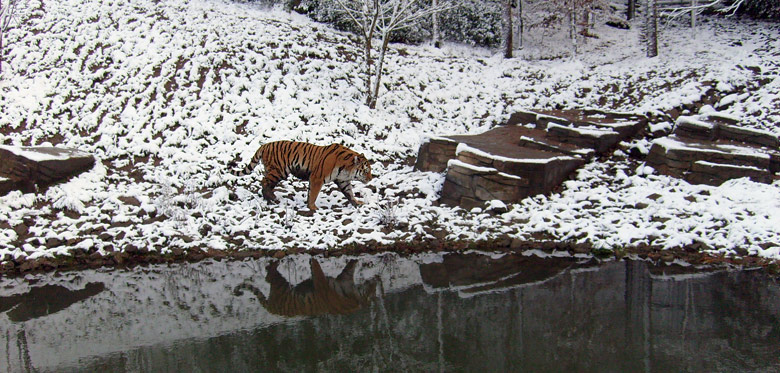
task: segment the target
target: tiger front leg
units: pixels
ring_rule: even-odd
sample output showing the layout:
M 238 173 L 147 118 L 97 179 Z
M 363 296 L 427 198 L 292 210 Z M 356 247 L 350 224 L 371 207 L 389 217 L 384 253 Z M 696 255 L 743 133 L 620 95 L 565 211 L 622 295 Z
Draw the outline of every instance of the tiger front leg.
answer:
M 310 211 L 314 211 L 317 209 L 315 203 L 318 195 L 322 187 L 324 182 L 321 180 L 316 180 L 312 178 L 309 183 L 309 187 L 308 202 L 307 204 Z
M 336 183 L 339 189 L 344 195 L 350 204 L 356 207 L 364 203 L 355 199 L 350 181 L 346 181 L 337 181 Z

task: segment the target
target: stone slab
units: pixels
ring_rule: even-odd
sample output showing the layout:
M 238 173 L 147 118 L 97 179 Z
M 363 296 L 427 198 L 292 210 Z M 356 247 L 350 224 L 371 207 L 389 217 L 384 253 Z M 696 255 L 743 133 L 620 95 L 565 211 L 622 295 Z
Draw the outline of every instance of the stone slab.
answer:
M 762 148 L 731 142 L 720 141 L 716 142 L 705 142 L 689 139 L 684 139 L 673 136 L 655 140 L 645 162 L 661 173 L 671 176 L 683 178 L 692 183 L 701 183 L 713 185 L 718 185 L 729 179 L 747 177 L 759 182 L 771 182 L 772 176 L 772 156 L 764 152 Z
M 545 110 L 521 111 L 513 114 L 510 118 L 507 124 L 534 124 L 537 128 L 546 129 L 550 123 L 567 126 L 578 127 L 595 127 L 605 129 L 610 129 L 619 133 L 621 137 L 633 136 L 647 124 L 647 118 L 643 116 L 631 113 L 609 112 L 596 109 L 584 109 L 580 110 Z
M 728 180 L 733 179 L 747 177 L 756 182 L 768 183 L 772 183 L 772 175 L 765 170 L 749 167 L 736 166 L 728 164 L 722 164 L 704 161 L 698 161 L 693 164 L 690 170 L 685 176 L 685 180 L 691 183 L 698 184 L 705 184 L 717 186 Z
M 5 185 L 12 185 L 11 189 L 22 189 L 26 192 L 32 192 L 35 186 L 46 186 L 68 178 L 93 167 L 95 163 L 94 157 L 90 154 L 74 149 L 54 147 L 24 147 L 0 145 L 0 176 L 9 180 Z
M 440 202 L 469 208 L 483 205 L 487 201 L 500 200 L 506 203 L 513 203 L 529 196 L 548 193 L 556 188 L 575 170 L 583 165 L 587 159 L 606 152 L 626 136 L 634 134 L 646 124 L 646 118 L 628 113 L 607 113 L 596 110 L 570 110 L 566 111 L 522 111 L 512 114 L 507 124 L 476 135 L 455 135 L 432 138 L 421 145 L 415 169 L 425 171 L 446 172 Z
M 585 148 L 590 148 L 599 154 L 603 154 L 609 149 L 615 146 L 621 137 L 619 133 L 610 129 L 606 129 L 595 127 L 590 128 L 582 127 L 568 127 L 555 124 L 550 124 L 547 130 L 550 137 L 560 142 L 573 144 Z
M 673 133 L 676 137 L 712 141 L 722 140 L 739 142 L 752 145 L 767 147 L 771 149 L 777 149 L 780 145 L 780 139 L 775 135 L 769 132 L 738 126 L 738 119 L 721 113 L 714 112 L 706 114 L 693 116 L 682 116 L 677 119 Z
M 451 205 L 458 205 L 465 208 L 482 207 L 486 201 L 497 200 L 511 203 L 520 201 L 528 195 L 529 180 L 501 172 L 493 168 L 475 166 L 453 159 L 449 164 L 442 191 L 440 202 Z
M 455 158 L 455 151 L 458 143 L 453 140 L 445 138 L 432 138 L 422 144 L 418 152 L 418 156 L 415 165 L 415 169 L 420 171 L 437 172 L 444 172 L 447 167 L 447 162 L 451 159 Z

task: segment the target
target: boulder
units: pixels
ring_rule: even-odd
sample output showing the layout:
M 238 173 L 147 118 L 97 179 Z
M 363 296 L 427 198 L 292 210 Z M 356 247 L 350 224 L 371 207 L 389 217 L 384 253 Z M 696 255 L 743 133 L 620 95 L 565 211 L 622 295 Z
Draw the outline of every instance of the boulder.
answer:
M 421 145 L 415 168 L 422 171 L 447 172 L 439 202 L 466 208 L 484 207 L 486 203 L 497 200 L 507 203 L 515 203 L 529 196 L 549 193 L 563 182 L 571 172 L 582 166 L 586 160 L 598 154 L 605 154 L 621 140 L 634 134 L 646 124 L 646 118 L 629 113 L 608 113 L 596 110 L 522 111 L 512 114 L 506 124 L 477 135 L 455 135 L 431 138 Z
M 701 115 L 678 117 L 672 136 L 655 139 L 645 162 L 663 174 L 681 178 L 691 183 L 715 185 L 719 185 L 730 179 L 746 177 L 758 182 L 770 183 L 773 179 L 773 174 L 780 171 L 780 157 L 778 137 L 769 132 L 737 126 L 739 119 L 717 112 L 711 112 Z
M 455 153 L 458 143 L 454 140 L 442 137 L 443 138 L 430 138 L 421 145 L 415 165 L 415 169 L 422 171 L 439 172 L 444 172 L 447 167 L 447 162 L 455 157 Z
M 44 187 L 76 175 L 93 167 L 95 163 L 94 157 L 90 154 L 73 149 L 47 146 L 31 147 L 8 146 L 0 145 L 0 196 L 5 194 L 12 190 L 21 190 L 25 192 L 33 192 L 36 187 Z

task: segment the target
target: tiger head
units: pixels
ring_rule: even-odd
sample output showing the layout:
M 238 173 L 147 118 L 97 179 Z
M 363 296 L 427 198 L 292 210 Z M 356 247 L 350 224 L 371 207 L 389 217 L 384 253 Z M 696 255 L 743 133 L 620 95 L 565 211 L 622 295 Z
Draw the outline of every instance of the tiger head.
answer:
M 363 182 L 367 182 L 372 179 L 371 168 L 370 162 L 367 159 L 363 154 L 359 154 L 353 158 L 353 164 L 355 172 L 355 179 Z

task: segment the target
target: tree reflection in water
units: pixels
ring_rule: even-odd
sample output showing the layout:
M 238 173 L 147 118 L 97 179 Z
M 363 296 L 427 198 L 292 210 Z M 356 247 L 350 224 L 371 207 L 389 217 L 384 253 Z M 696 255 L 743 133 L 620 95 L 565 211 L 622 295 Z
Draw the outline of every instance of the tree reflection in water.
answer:
M 764 272 L 659 264 L 633 260 L 603 261 L 588 257 L 552 256 L 534 252 L 497 255 L 476 253 L 430 254 L 408 258 L 392 254 L 346 258 L 292 256 L 280 261 L 268 258 L 235 262 L 211 261 L 175 266 L 155 266 L 127 271 L 81 272 L 77 281 L 67 275 L 35 277 L 36 284 L 25 284 L 26 279 L 0 279 L 0 289 L 20 293 L 0 297 L 0 333 L 8 342 L 0 345 L 0 367 L 9 371 L 105 370 L 132 371 L 311 371 L 419 370 L 428 371 L 780 371 L 776 353 L 780 332 L 780 287 Z M 67 301 L 56 301 L 57 285 L 76 281 L 98 283 L 66 294 Z

